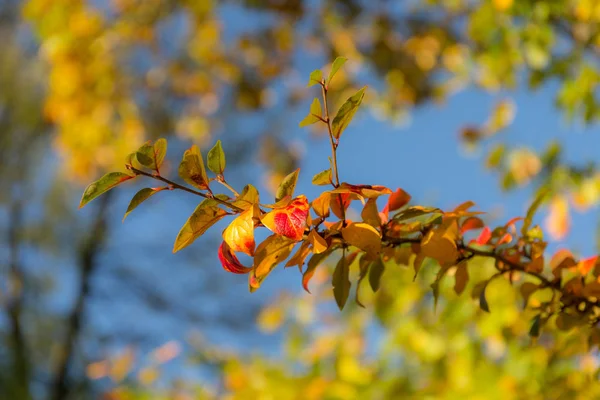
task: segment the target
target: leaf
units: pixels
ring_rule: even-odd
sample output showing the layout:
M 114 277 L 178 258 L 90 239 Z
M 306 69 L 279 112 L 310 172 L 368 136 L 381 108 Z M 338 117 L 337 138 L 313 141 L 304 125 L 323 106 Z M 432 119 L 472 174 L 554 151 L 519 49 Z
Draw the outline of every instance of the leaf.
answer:
M 372 257 L 376 257 L 379 253 L 381 249 L 381 238 L 379 232 L 371 226 L 365 223 L 352 223 L 341 230 L 342 236 L 346 242 L 364 251 Z
M 226 166 L 226 161 L 225 154 L 222 148 L 221 140 L 217 140 L 213 148 L 208 152 L 207 157 L 207 165 L 210 170 L 217 175 L 222 175 Z
M 190 149 L 186 150 L 178 169 L 179 175 L 185 182 L 199 189 L 204 190 L 208 189 L 208 180 L 202 157 L 201 153 L 196 145 L 193 145 Z
M 253 270 L 250 276 L 249 285 L 250 291 L 253 292 L 260 287 L 262 282 L 278 264 L 282 262 L 290 255 L 295 243 L 295 242 L 283 236 L 275 234 L 270 236 L 257 247 L 254 258 L 254 265 Z
M 310 73 L 309 80 L 307 87 L 310 87 L 316 84 L 320 84 L 322 80 L 322 71 L 320 70 L 315 70 Z
M 361 103 L 364 97 L 366 86 L 365 86 L 352 96 L 348 98 L 338 111 L 332 122 L 332 130 L 333 136 L 337 139 L 339 139 L 341 135 L 353 118 Z
M 245 274 L 251 272 L 252 268 L 242 265 L 236 255 L 232 251 L 228 244 L 224 241 L 220 246 L 218 250 L 218 256 L 223 268 L 227 271 L 232 273 L 239 274 Z
M 530 272 L 540 273 L 543 271 L 544 265 L 544 258 L 543 256 L 539 256 L 531 261 L 530 263 L 525 266 L 525 271 Z
M 525 237 L 533 221 L 533 218 L 538 209 L 546 198 L 550 190 L 546 189 L 540 192 L 534 201 L 530 206 L 526 214 L 523 225 L 521 229 L 521 233 Z
M 308 288 L 308 284 L 314 273 L 316 269 L 336 248 L 328 248 L 325 252 L 318 254 L 314 254 L 308 262 L 307 268 L 303 274 L 302 285 L 306 292 L 310 293 Z
M 332 282 L 334 297 L 338 306 L 342 311 L 349 295 L 351 284 L 349 277 L 349 266 L 344 253 L 342 257 L 338 262 L 333 273 Z
M 292 256 L 285 265 L 285 268 L 293 266 L 297 266 L 300 267 L 300 272 L 302 272 L 301 268 L 304 264 L 306 257 L 311 253 L 310 244 L 308 241 L 303 241 L 297 251 Z
M 384 271 L 385 267 L 381 258 L 382 257 L 377 257 L 375 261 L 371 265 L 369 272 L 369 283 L 373 291 L 373 292 L 377 292 L 380 287 L 381 277 Z
M 468 231 L 482 228 L 485 226 L 483 221 L 480 218 L 476 217 L 469 217 L 463 221 L 460 231 L 461 235 Z
M 348 193 L 332 195 L 330 197 L 329 209 L 339 218 L 343 220 L 345 211 L 349 206 L 351 202 L 351 197 L 352 195 Z
M 454 213 L 460 214 L 466 212 L 468 209 L 473 207 L 474 205 L 475 207 L 475 203 L 471 201 L 468 201 L 461 204 L 454 209 L 453 212 Z
M 308 202 L 305 196 L 301 195 L 292 201 L 287 207 L 274 210 L 262 216 L 261 221 L 268 229 L 275 233 L 296 241 L 301 241 L 306 227 L 306 220 L 308 216 L 309 208 Z
M 367 201 L 361 213 L 361 217 L 364 222 L 376 228 L 381 227 L 382 223 L 381 217 L 377 208 L 376 199 L 372 198 Z
M 160 139 L 156 140 L 153 146 L 154 150 L 154 160 L 157 172 L 160 169 L 166 156 L 167 150 L 167 140 L 164 138 L 158 138 Z
M 276 193 L 276 201 L 280 201 L 282 199 L 287 196 L 293 196 L 297 181 L 300 169 L 299 168 L 294 171 L 285 177 L 279 186 Z
M 328 76 L 327 81 L 328 86 L 331 82 L 331 81 L 340 68 L 344 65 L 347 60 L 347 58 L 343 57 L 337 57 L 332 64 L 331 70 Z
M 332 174 L 331 169 L 327 169 L 325 170 L 320 172 L 315 175 L 314 176 L 312 180 L 312 184 L 320 186 L 324 185 L 328 185 L 332 183 Z
M 148 142 L 141 146 L 135 153 L 135 157 L 138 162 L 145 167 L 152 169 L 156 169 L 155 154 L 154 147 L 149 140 Z
M 254 217 L 257 217 L 259 213 L 258 206 L 257 205 L 249 208 L 237 216 L 223 232 L 222 236 L 224 240 L 233 251 L 238 252 L 244 252 L 250 256 L 254 255 L 255 246 L 254 231 L 255 224 L 254 221 Z
M 597 264 L 599 256 L 597 255 L 579 261 L 577 265 L 578 270 L 582 276 L 586 276 Z
M 318 216 L 324 218 L 328 217 L 330 213 L 330 202 L 331 196 L 329 192 L 323 192 L 320 196 L 313 200 L 311 204 L 313 209 Z
M 390 211 L 394 211 L 404 206 L 410 202 L 411 196 L 399 187 L 396 191 L 391 194 L 385 207 L 383 211 L 387 215 Z
M 419 217 L 430 214 L 438 214 L 442 215 L 442 211 L 438 208 L 425 207 L 419 206 L 414 206 L 406 209 L 394 215 L 393 219 L 397 221 L 403 221 Z
M 208 199 L 198 205 L 192 214 L 185 223 L 178 234 L 174 244 L 173 252 L 176 252 L 190 245 L 209 228 L 225 216 L 227 212 L 211 203 L 211 200 L 214 204 L 214 200 Z
M 312 104 L 311 102 L 310 110 L 307 116 L 299 123 L 299 127 L 304 127 L 315 123 L 320 121 L 320 117 L 322 117 L 322 107 L 319 98 L 314 98 Z
M 489 306 L 485 295 L 485 292 L 487 288 L 489 281 L 485 282 L 479 295 L 479 299 L 480 307 L 483 311 L 490 312 Z
M 361 283 L 366 276 L 369 271 L 369 267 L 371 266 L 372 261 L 367 258 L 365 253 L 359 260 L 359 277 L 357 283 L 357 287 L 355 297 L 356 302 L 359 306 L 364 308 L 364 306 L 359 299 L 359 292 Z
M 570 229 L 570 217 L 568 200 L 563 196 L 555 196 L 552 200 L 549 207 L 549 213 L 545 221 L 547 231 L 552 238 L 556 240 L 561 240 L 566 236 Z
M 372 198 L 376 198 L 382 195 L 392 194 L 392 191 L 388 188 L 384 186 L 380 185 L 358 185 L 350 184 L 343 182 L 339 187 L 329 192 L 331 193 L 350 194 L 354 194 L 367 199 Z
M 524 308 L 527 306 L 528 300 L 531 295 L 536 291 L 539 289 L 539 285 L 535 284 L 531 282 L 526 282 L 521 285 L 521 286 L 519 290 L 524 300 Z
M 541 315 L 537 314 L 532 320 L 531 326 L 529 332 L 529 336 L 536 338 L 540 336 L 541 320 Z
M 462 294 L 468 282 L 469 278 L 467 266 L 467 262 L 463 260 L 457 266 L 455 274 L 455 281 L 454 290 L 457 295 Z
M 328 246 L 326 240 L 321 237 L 317 232 L 315 229 L 311 230 L 308 236 L 308 240 L 313 247 L 313 253 L 318 254 L 322 253 L 327 250 Z
M 85 189 L 80 202 L 79 207 L 80 209 L 97 197 L 118 185 L 121 183 L 134 178 L 134 176 L 128 175 L 124 173 L 118 172 L 112 172 L 105 175 L 98 180 L 92 183 Z
M 242 192 L 235 200 L 232 204 L 244 210 L 246 210 L 254 205 L 259 203 L 259 192 L 253 185 L 249 184 L 243 188 Z
M 478 237 L 471 242 L 480 245 L 484 245 L 488 243 L 492 236 L 492 232 L 489 227 L 486 226 L 482 231 Z
M 149 198 L 160 191 L 167 189 L 165 186 L 160 188 L 146 188 L 142 189 L 135 194 L 131 200 L 129 204 L 123 219 L 123 222 L 129 214 L 142 203 Z
M 455 241 L 448 237 L 440 228 L 429 232 L 423 239 L 421 243 L 421 251 L 424 256 L 432 258 L 439 262 L 441 264 L 449 263 L 455 261 L 459 255 Z

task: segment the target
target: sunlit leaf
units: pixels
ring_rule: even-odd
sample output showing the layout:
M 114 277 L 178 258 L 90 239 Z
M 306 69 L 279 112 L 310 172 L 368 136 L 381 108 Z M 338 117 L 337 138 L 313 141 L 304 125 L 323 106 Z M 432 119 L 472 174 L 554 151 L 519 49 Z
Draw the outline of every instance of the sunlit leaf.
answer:
M 308 240 L 313 247 L 313 253 L 318 254 L 322 253 L 327 250 L 328 246 L 326 240 L 321 237 L 317 232 L 315 229 L 311 230 L 308 236 Z
M 176 252 L 190 245 L 209 228 L 225 216 L 227 212 L 220 208 L 212 204 L 210 199 L 208 199 L 199 204 L 180 230 L 175 241 L 173 252 Z
M 330 185 L 332 182 L 332 176 L 331 169 L 327 169 L 318 173 L 314 176 L 312 180 L 312 184 L 317 185 Z
M 157 171 L 162 165 L 166 156 L 168 143 L 167 144 L 167 140 L 163 138 L 160 138 L 154 142 L 154 158 Z
M 123 219 L 123 222 L 129 214 L 142 203 L 152 196 L 160 191 L 167 189 L 167 187 L 161 187 L 157 188 L 144 188 L 137 192 L 131 200 L 129 204 Z
M 372 198 L 376 198 L 380 196 L 393 193 L 390 189 L 384 186 L 380 185 L 358 185 L 350 184 L 343 182 L 340 186 L 333 190 L 329 193 L 336 194 L 334 193 L 343 194 L 353 194 L 368 199 Z
M 218 175 L 222 175 L 225 169 L 226 165 L 226 160 L 224 150 L 223 152 L 221 141 L 218 139 L 213 148 L 208 152 L 207 157 L 207 165 L 210 170 L 214 173 Z
M 549 192 L 546 190 L 542 190 L 537 196 L 536 198 L 530 206 L 526 214 L 521 230 L 522 235 L 526 235 L 533 221 L 533 217 L 541 205 L 546 199 Z
M 185 182 L 199 189 L 204 190 L 208 189 L 208 180 L 202 156 L 199 149 L 195 144 L 190 149 L 186 150 L 178 169 L 179 175 Z
M 259 193 L 257 189 L 252 185 L 248 183 L 240 194 L 232 203 L 234 205 L 244 210 L 246 210 L 254 205 L 259 203 Z
M 479 245 L 484 245 L 488 243 L 492 236 L 492 232 L 490 228 L 486 226 L 482 231 L 478 237 L 471 242 L 471 243 L 475 243 Z
M 329 85 L 336 74 L 340 68 L 344 65 L 347 60 L 347 58 L 343 57 L 337 57 L 332 64 L 331 70 L 328 76 L 327 81 L 327 85 Z
M 293 266 L 297 266 L 301 268 L 304 264 L 307 257 L 312 252 L 311 248 L 311 244 L 307 241 L 303 241 L 296 252 L 292 256 L 285 265 L 285 268 Z
M 402 189 L 398 188 L 395 192 L 391 193 L 387 203 L 383 211 L 386 215 L 390 212 L 401 208 L 410 202 L 411 196 Z
M 113 188 L 121 183 L 134 178 L 135 177 L 119 172 L 113 172 L 105 175 L 98 180 L 90 184 L 85 190 L 80 201 L 79 208 L 81 208 L 94 199 L 104 193 Z
M 308 215 L 309 209 L 308 201 L 304 195 L 300 195 L 287 206 L 283 208 L 276 209 L 262 216 L 261 219 L 263 225 L 275 233 L 286 237 L 295 241 L 301 241 L 306 225 L 306 220 Z
M 254 229 L 255 225 L 254 218 L 258 218 L 259 211 L 257 205 L 254 206 L 249 208 L 237 216 L 223 232 L 222 236 L 224 241 L 228 244 L 231 249 L 236 252 L 243 252 L 253 257 L 255 248 Z
M 320 84 L 322 80 L 322 71 L 320 70 L 315 70 L 310 73 L 309 80 L 307 87 L 310 87 L 316 84 Z
M 333 194 L 329 193 L 330 195 L 329 209 L 339 218 L 342 219 L 344 218 L 345 211 L 349 206 L 351 202 L 352 195 L 348 193 L 338 194 Z
M 366 223 L 376 228 L 381 226 L 382 222 L 381 217 L 377 208 L 376 199 L 371 197 L 367 202 L 363 208 L 361 215 L 362 220 Z
M 364 87 L 355 94 L 346 100 L 346 102 L 341 106 L 332 122 L 332 130 L 333 136 L 337 139 L 339 139 L 341 135 L 353 118 L 361 103 L 364 97 L 366 87 Z
M 564 196 L 556 196 L 551 200 L 549 213 L 545 221 L 547 231 L 552 238 L 556 240 L 561 240 L 566 236 L 570 229 L 570 217 L 568 201 Z
M 320 196 L 313 200 L 311 204 L 313 209 L 318 216 L 325 218 L 329 216 L 330 212 L 330 202 L 331 194 L 328 192 L 323 192 Z
M 350 244 L 366 252 L 372 257 L 376 257 L 379 253 L 381 249 L 381 237 L 379 232 L 369 224 L 363 223 L 352 223 L 341 230 L 343 239 Z
M 322 116 L 322 107 L 319 99 L 315 97 L 311 104 L 309 112 L 305 118 L 299 123 L 299 127 L 304 127 L 315 123 L 319 121 Z
M 155 154 L 154 145 L 149 141 L 143 145 L 139 148 L 135 154 L 135 157 L 138 162 L 145 167 L 152 169 L 156 169 Z
M 245 274 L 251 271 L 252 268 L 242 265 L 238 258 L 232 251 L 228 244 L 224 241 L 220 246 L 218 250 L 218 256 L 223 268 L 227 271 L 232 273 L 239 274 Z
M 579 261 L 577 265 L 578 270 L 582 276 L 586 276 L 598 263 L 599 256 L 597 255 Z
M 276 201 L 280 201 L 282 199 L 287 196 L 293 196 L 297 181 L 300 169 L 299 168 L 294 171 L 285 177 L 279 186 L 276 192 Z
M 482 228 L 485 226 L 483 221 L 480 218 L 476 217 L 469 217 L 464 220 L 461 226 L 460 232 L 463 234 L 468 231 Z
M 282 262 L 290 255 L 295 243 L 294 241 L 283 236 L 275 234 L 270 236 L 257 247 L 254 258 L 254 265 L 249 282 L 250 291 L 252 292 L 259 288 L 262 282 L 278 264 Z

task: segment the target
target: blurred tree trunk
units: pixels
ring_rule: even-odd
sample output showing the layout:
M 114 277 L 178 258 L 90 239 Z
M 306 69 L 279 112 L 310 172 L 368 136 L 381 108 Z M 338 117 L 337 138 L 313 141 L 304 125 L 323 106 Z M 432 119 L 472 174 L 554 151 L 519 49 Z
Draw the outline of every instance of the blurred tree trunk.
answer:
M 69 371 L 75 359 L 78 341 L 84 315 L 86 302 L 91 291 L 91 278 L 97 267 L 97 259 L 106 238 L 106 215 L 112 196 L 110 192 L 100 198 L 97 213 L 88 236 L 83 242 L 78 253 L 78 264 L 81 268 L 78 289 L 78 296 L 73 309 L 66 322 L 66 333 L 57 364 L 55 376 L 51 384 L 49 398 L 56 400 L 63 400 L 69 397 L 72 386 L 69 381 Z

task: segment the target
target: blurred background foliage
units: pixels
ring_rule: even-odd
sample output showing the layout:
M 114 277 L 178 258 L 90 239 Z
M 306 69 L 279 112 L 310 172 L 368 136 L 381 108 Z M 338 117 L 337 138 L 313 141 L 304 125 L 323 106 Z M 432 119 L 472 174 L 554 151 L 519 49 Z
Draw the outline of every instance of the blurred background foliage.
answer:
M 600 79 L 600 2 L 595 0 L 430 0 L 426 1 L 294 0 L 108 0 L 0 0 L 0 183 L 1 258 L 0 397 L 65 399 L 230 398 L 592 398 L 600 396 L 597 356 L 576 332 L 546 331 L 535 344 L 528 339 L 529 319 L 520 318 L 522 307 L 505 281 L 488 293 L 492 314 L 482 316 L 472 298 L 453 295 L 451 278 L 444 282 L 443 298 L 434 314 L 430 286 L 435 271 L 412 284 L 412 270 L 390 265 L 379 294 L 361 293 L 367 309 L 349 308 L 340 314 L 333 305 L 324 272 L 320 279 L 323 284 L 311 297 L 291 289 L 269 298 L 255 296 L 241 307 L 234 293 L 246 288 L 223 281 L 216 268 L 197 268 L 218 239 L 174 257 L 158 245 L 175 237 L 170 211 L 193 204 L 187 199 L 158 202 L 151 220 L 120 229 L 111 224 L 125 199 L 110 195 L 86 212 L 74 211 L 82 185 L 111 167 L 121 167 L 127 154 L 146 140 L 166 136 L 181 149 L 192 141 L 204 149 L 217 138 L 222 138 L 229 157 L 238 164 L 239 182 L 261 173 L 264 187 L 272 189 L 302 161 L 305 144 L 287 133 L 298 123 L 291 111 L 302 107 L 310 97 L 305 85 L 307 73 L 341 54 L 351 60 L 338 76 L 332 102 L 338 106 L 356 87 L 369 84 L 365 106 L 384 124 L 404 124 L 417 108 L 450 102 L 454 94 L 467 90 L 483 91 L 498 100 L 484 123 L 475 119 L 456 134 L 461 147 L 486 151 L 482 167 L 492 170 L 504 190 L 549 188 L 552 193 L 545 224 L 553 239 L 563 239 L 570 229 L 571 209 L 586 211 L 600 201 L 600 173 L 596 160 L 567 159 L 560 142 L 549 140 L 543 152 L 501 139 L 518 113 L 513 91 L 550 89 L 558 113 L 574 124 L 596 127 L 600 114 L 597 85 Z M 469 273 L 484 274 L 484 264 Z

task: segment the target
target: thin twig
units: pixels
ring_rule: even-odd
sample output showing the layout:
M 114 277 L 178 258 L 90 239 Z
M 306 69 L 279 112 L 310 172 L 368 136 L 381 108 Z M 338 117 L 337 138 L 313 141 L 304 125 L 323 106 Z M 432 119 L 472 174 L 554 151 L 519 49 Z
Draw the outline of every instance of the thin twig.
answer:
M 176 183 L 170 180 L 159 175 L 152 174 L 138 169 L 130 165 L 126 167 L 137 175 L 141 175 L 149 177 L 153 179 L 161 181 L 168 184 L 171 188 L 176 189 L 182 190 L 195 195 L 202 197 L 206 199 L 210 199 L 237 212 L 242 212 L 244 210 L 228 202 L 212 196 L 212 193 L 209 195 L 206 194 Z

